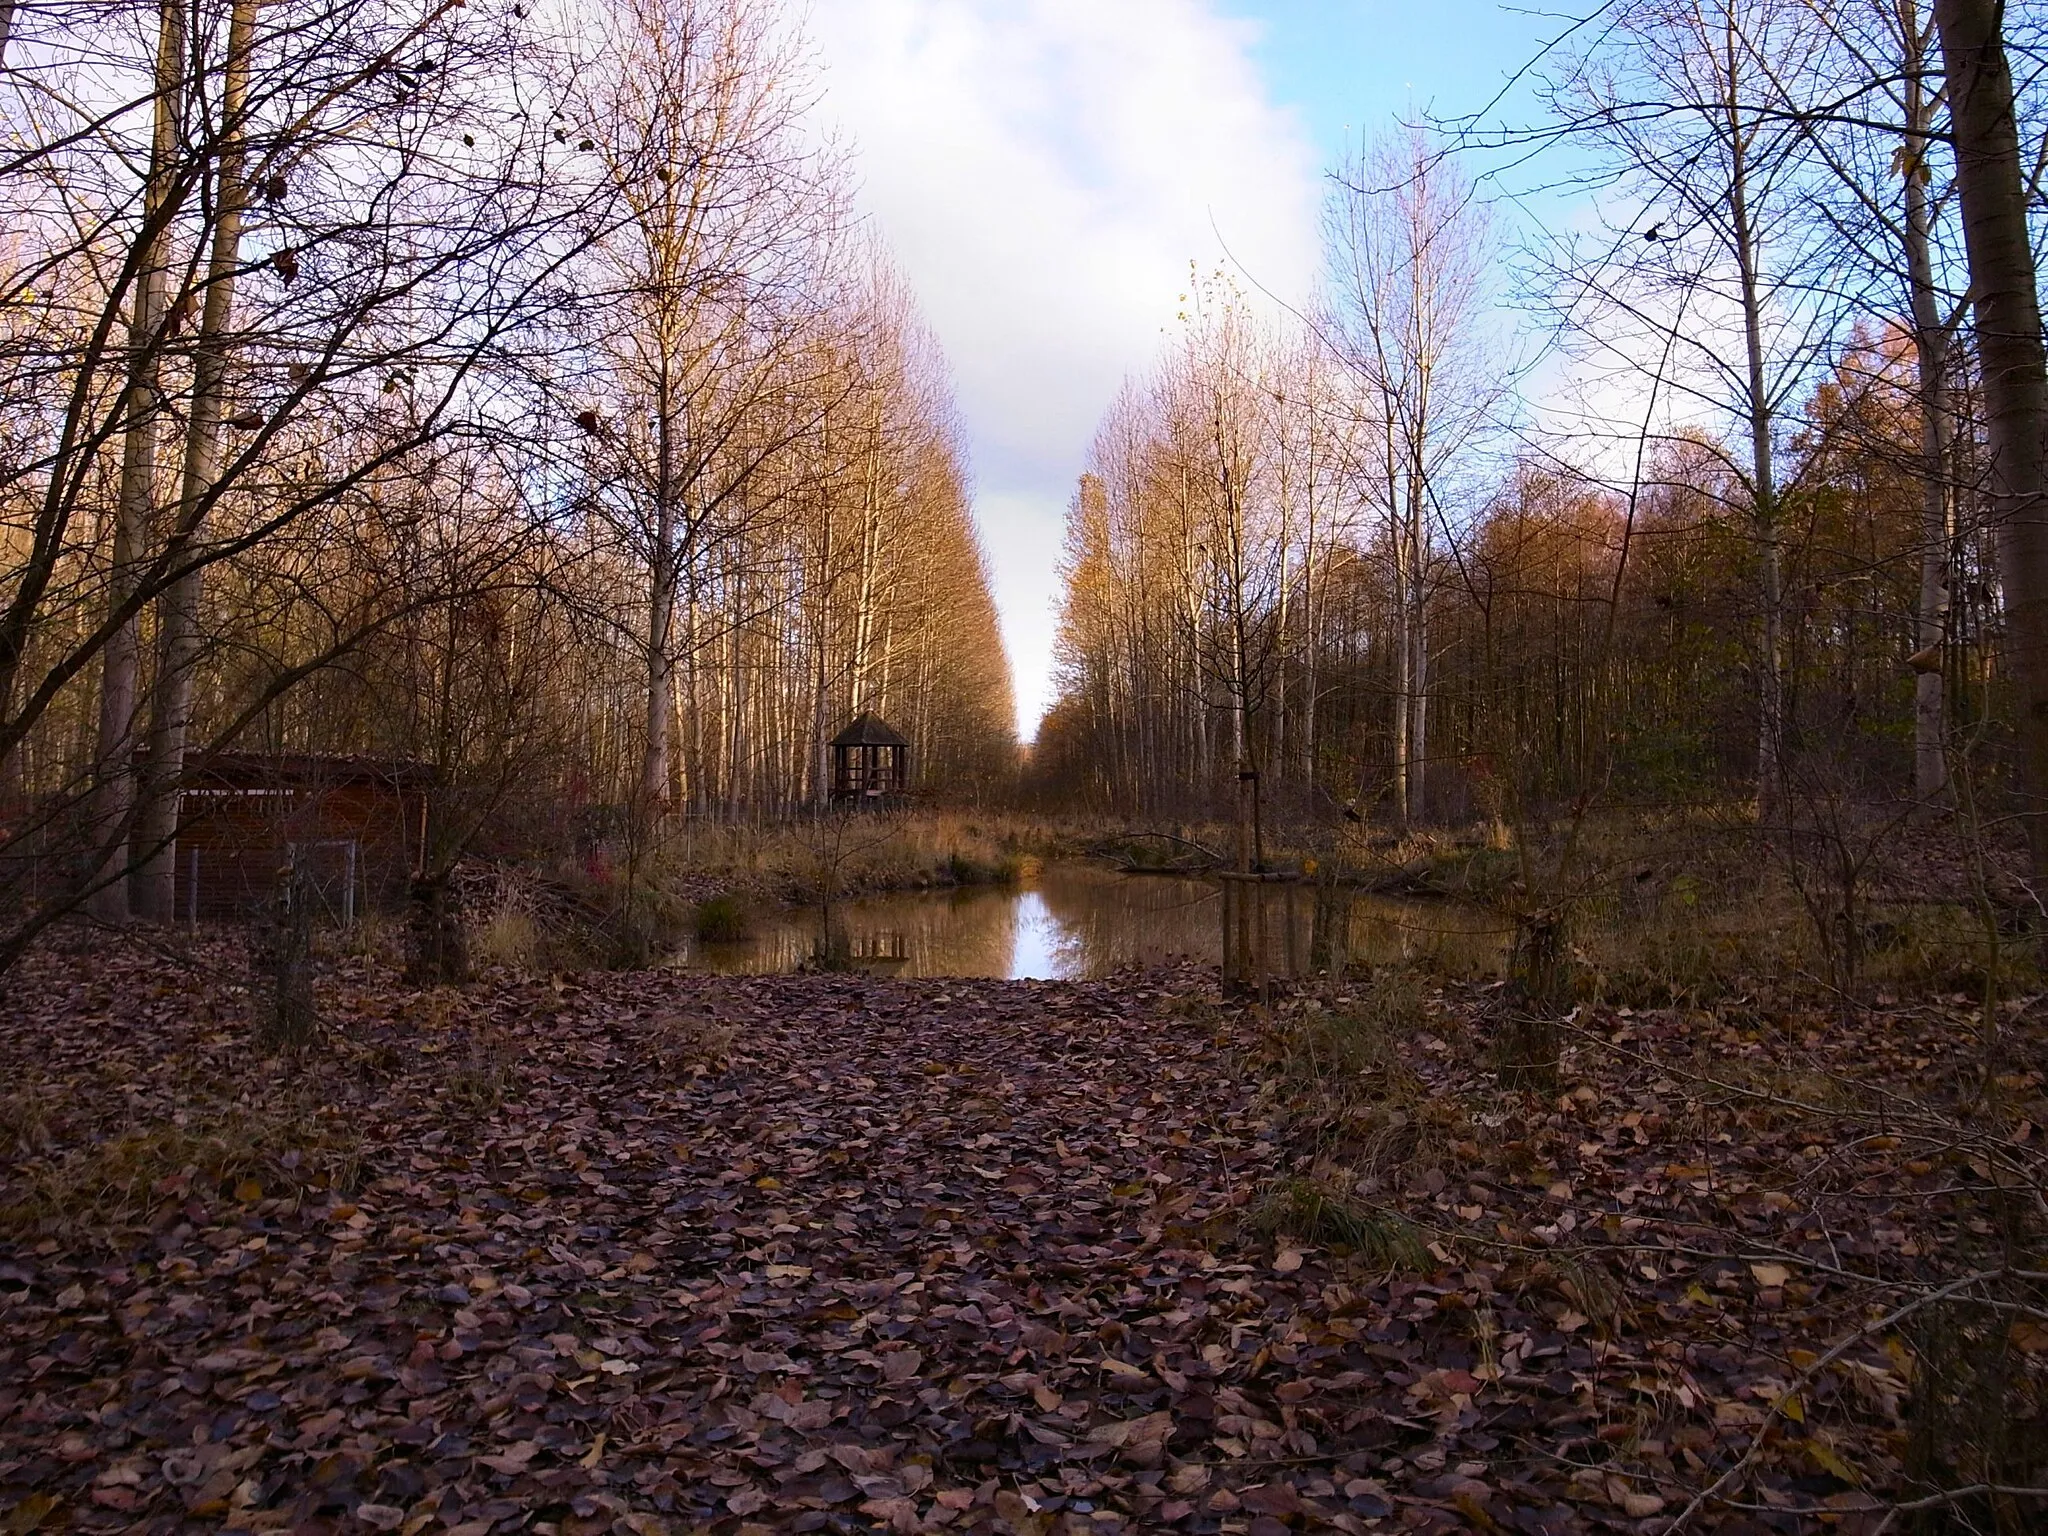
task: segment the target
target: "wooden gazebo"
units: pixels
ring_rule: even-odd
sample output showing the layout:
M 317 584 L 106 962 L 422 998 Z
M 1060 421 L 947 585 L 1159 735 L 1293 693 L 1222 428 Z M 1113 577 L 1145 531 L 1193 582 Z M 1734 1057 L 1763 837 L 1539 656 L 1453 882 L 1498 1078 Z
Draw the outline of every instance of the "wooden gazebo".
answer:
M 832 741 L 832 792 L 834 801 L 856 805 L 876 805 L 908 793 L 911 748 L 907 740 L 871 712 L 864 712 Z

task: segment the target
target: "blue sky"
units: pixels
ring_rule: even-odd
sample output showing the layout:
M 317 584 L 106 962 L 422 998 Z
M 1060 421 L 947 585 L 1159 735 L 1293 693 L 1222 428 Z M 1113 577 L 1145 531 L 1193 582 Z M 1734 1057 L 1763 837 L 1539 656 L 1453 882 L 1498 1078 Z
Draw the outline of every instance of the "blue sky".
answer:
M 1299 301 L 1313 280 L 1323 170 L 1359 137 L 1427 109 L 1446 115 L 1479 109 L 1555 23 L 1482 0 L 813 0 L 812 27 L 823 68 L 823 112 L 854 140 L 861 202 L 903 272 L 951 362 L 976 489 L 976 510 L 1016 682 L 1020 731 L 1028 738 L 1049 699 L 1063 514 L 1098 420 L 1123 381 L 1149 369 L 1172 322 L 1192 262 L 1208 270 L 1234 257 L 1263 289 Z
M 1258 31 L 1250 52 L 1273 99 L 1301 112 L 1316 147 L 1329 159 L 1397 115 L 1469 113 L 1483 107 L 1561 24 L 1526 7 L 1513 9 L 1485 0 L 1221 0 L 1216 10 L 1251 22 Z

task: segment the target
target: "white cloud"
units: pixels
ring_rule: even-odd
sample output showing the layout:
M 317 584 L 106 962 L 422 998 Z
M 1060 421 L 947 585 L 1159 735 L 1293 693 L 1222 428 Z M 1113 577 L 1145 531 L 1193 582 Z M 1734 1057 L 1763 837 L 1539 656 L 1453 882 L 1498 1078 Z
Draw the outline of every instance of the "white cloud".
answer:
M 1148 367 L 1185 291 L 1190 260 L 1209 268 L 1224 258 L 1217 234 L 1262 286 L 1291 297 L 1305 291 L 1314 261 L 1316 169 L 1305 129 L 1292 112 L 1272 105 L 1251 57 L 1252 25 L 1215 15 L 1202 0 L 817 0 L 810 25 L 826 66 L 824 111 L 855 140 L 863 200 L 915 290 L 953 365 L 981 494 L 978 500 L 1027 733 L 1046 704 L 1062 510 L 1097 422 L 1123 377 Z

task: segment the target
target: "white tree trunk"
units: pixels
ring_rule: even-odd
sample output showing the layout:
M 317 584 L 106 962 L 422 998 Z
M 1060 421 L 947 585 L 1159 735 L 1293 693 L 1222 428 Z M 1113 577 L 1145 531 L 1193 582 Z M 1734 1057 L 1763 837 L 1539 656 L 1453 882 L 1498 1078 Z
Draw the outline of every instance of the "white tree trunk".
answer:
M 108 595 L 109 614 L 120 612 L 133 598 L 137 570 L 146 558 L 150 522 L 155 508 L 159 438 L 160 349 L 165 320 L 171 186 L 182 112 L 186 46 L 184 10 L 175 0 L 161 4 L 152 154 L 129 335 L 131 360 L 123 404 L 124 436 Z M 90 819 L 97 863 L 89 909 L 104 922 L 125 922 L 129 915 L 129 846 L 136 795 L 133 762 L 140 679 L 139 621 L 132 615 L 119 622 L 103 651 L 96 752 L 96 781 Z
M 195 548 L 201 532 L 201 501 L 212 488 L 219 460 L 227 356 L 225 338 L 230 322 L 244 199 L 240 118 L 246 97 L 257 0 L 237 0 L 232 10 L 222 101 L 223 145 L 216 180 L 217 221 L 209 257 L 202 319 L 194 350 L 194 377 L 176 532 Z M 175 919 L 176 837 L 196 663 L 200 647 L 199 623 L 203 574 L 195 568 L 176 578 L 159 603 L 158 666 L 153 688 L 147 769 L 142 780 L 142 804 L 136 820 L 140 875 L 136 884 L 137 916 L 167 924 Z
M 1914 0 L 1901 0 L 1899 18 L 1905 53 L 1907 139 L 1903 147 L 1905 219 L 1903 231 L 1920 397 L 1923 464 L 1920 586 L 1916 606 L 1916 653 L 1933 659 L 1915 674 L 1915 797 L 1931 805 L 1947 786 L 1945 673 L 1942 663 L 1947 631 L 1949 551 L 1953 535 L 1953 501 L 1949 485 L 1949 451 L 1953 429 L 1948 379 L 1948 331 L 1940 312 L 1932 267 L 1926 160 L 1935 106 L 1921 85 L 1922 53 L 1918 10 Z

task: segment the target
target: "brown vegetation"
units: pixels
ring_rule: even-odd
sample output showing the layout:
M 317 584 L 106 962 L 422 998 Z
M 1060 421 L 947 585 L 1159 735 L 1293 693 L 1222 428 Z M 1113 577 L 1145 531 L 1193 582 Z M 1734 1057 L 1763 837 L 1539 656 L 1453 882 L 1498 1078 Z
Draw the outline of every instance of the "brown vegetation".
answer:
M 255 7 L 163 5 L 150 49 L 135 51 L 133 14 L 64 6 L 19 15 L 4 80 L 19 139 L 0 280 L 11 314 L 0 354 L 0 841 L 0 963 L 45 924 L 89 899 L 102 920 L 173 918 L 178 834 L 215 750 L 410 759 L 437 787 L 409 854 L 419 901 L 436 906 L 465 853 L 674 863 L 667 846 L 684 818 L 765 821 L 823 803 L 825 740 L 863 708 L 889 716 L 911 741 L 915 791 L 975 802 L 1007 790 L 1013 745 L 1010 693 L 940 357 L 883 254 L 848 224 L 843 167 L 815 149 L 800 45 L 768 0 L 627 2 L 567 33 L 537 18 L 280 1 Z M 156 466 L 183 458 L 175 488 Z
M 1010 690 L 943 361 L 812 118 L 806 47 L 778 0 L 608 0 L 583 12 L 366 0 L 0 4 L 0 101 L 8 126 L 0 296 L 0 1524 L 7 1529 L 598 1533 L 1291 1531 L 2022 1533 L 2048 1509 L 2047 560 L 2035 171 L 2034 19 L 1983 0 L 1627 0 L 1536 62 L 1540 126 L 1412 128 L 1361 149 L 1333 178 L 1323 291 L 1284 324 L 1220 276 L 1192 283 L 1179 340 L 1107 413 L 1070 508 L 1057 700 L 1019 783 Z M 1224 875 L 1223 961 L 1080 983 L 689 976 L 658 965 L 680 934 L 731 943 L 770 900 L 813 904 L 832 972 L 834 903 L 862 890 L 1015 881 L 1046 855 Z M 1593 183 L 1590 222 L 1511 243 L 1454 155 L 1563 144 Z M 873 815 L 832 806 L 831 737 L 869 711 L 902 733 L 912 778 Z M 181 932 L 179 872 L 196 852 L 237 867 L 260 923 Z M 1512 296 L 1599 408 L 1524 402 Z M 1350 954 L 1359 892 L 1414 903 L 1385 954 Z M 1314 925 L 1279 976 L 1260 937 L 1273 893 Z M 367 842 L 406 915 L 355 906 Z M 322 848 L 349 845 L 342 927 L 329 927 Z

